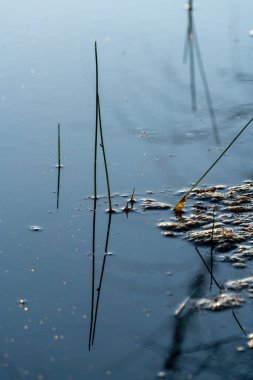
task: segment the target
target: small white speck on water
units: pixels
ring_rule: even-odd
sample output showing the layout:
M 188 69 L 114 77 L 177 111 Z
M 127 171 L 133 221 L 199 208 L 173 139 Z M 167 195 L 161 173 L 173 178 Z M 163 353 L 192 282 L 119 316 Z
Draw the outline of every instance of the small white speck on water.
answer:
M 112 371 L 111 370 L 107 370 L 106 373 L 107 377 L 108 376 L 112 374 Z
M 37 225 L 33 225 L 29 226 L 29 228 L 30 230 L 35 232 L 39 232 L 43 231 L 43 228 Z
M 249 35 L 253 37 L 253 29 L 249 31 Z
M 241 346 L 238 346 L 236 350 L 239 352 L 244 352 L 245 351 L 245 347 Z
M 28 330 L 29 326 L 28 328 L 28 325 L 24 325 L 24 329 L 27 330 Z
M 165 378 L 166 374 L 164 371 L 160 371 L 157 373 L 157 377 L 162 379 Z

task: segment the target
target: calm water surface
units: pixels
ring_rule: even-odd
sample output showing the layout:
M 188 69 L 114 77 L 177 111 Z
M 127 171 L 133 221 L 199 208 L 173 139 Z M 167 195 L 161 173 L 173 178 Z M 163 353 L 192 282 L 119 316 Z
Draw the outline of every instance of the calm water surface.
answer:
M 166 373 L 164 365 L 173 345 L 175 323 L 174 312 L 177 306 L 189 293 L 190 282 L 205 270 L 192 245 L 182 240 L 164 239 L 157 228 L 158 222 L 167 218 L 170 211 L 141 211 L 129 214 L 119 213 L 112 215 L 108 249 L 114 254 L 107 256 L 100 299 L 94 345 L 88 350 L 91 305 L 93 200 L 93 152 L 95 113 L 95 79 L 94 40 L 98 45 L 101 107 L 114 207 L 120 210 L 135 187 L 137 200 L 148 196 L 175 205 L 177 190 L 193 183 L 253 115 L 253 73 L 252 69 L 253 41 L 248 32 L 253 29 L 253 4 L 250 0 L 210 1 L 195 2 L 191 21 L 182 1 L 109 1 L 42 1 L 15 1 L 2 3 L 0 16 L 0 171 L 2 179 L 1 192 L 0 288 L 1 296 L 0 329 L 0 377 L 4 380 L 28 379 L 49 380 L 154 379 L 160 376 L 170 379 L 250 379 L 251 350 L 239 354 L 235 348 L 244 342 L 244 337 L 230 312 L 210 313 L 196 313 L 185 322 L 183 354 L 175 358 L 176 368 Z M 236 184 L 252 177 L 252 149 L 253 131 L 249 128 L 205 180 L 205 184 Z M 101 196 L 97 202 L 96 225 L 96 253 L 95 280 L 97 289 L 102 267 L 108 222 L 106 188 L 102 158 L 99 154 L 98 191 Z M 252 274 L 252 267 L 239 271 L 223 264 L 215 268 L 220 281 Z M 57 122 L 61 122 L 62 160 L 64 165 L 60 178 L 59 207 L 57 211 Z M 237 312 L 241 322 L 250 333 L 252 329 L 252 304 L 248 303 Z M 187 32 L 192 21 L 199 48 L 194 52 Z M 30 225 L 40 225 L 43 229 L 40 233 L 29 230 Z M 203 281 L 202 295 L 206 294 L 209 285 Z M 25 305 L 19 305 L 19 299 L 26 299 Z

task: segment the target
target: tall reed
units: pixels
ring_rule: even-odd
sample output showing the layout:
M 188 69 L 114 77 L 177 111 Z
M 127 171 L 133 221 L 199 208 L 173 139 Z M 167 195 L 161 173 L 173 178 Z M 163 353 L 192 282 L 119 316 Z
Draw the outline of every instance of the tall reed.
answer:
M 60 123 L 58 123 L 58 163 L 57 167 L 60 168 L 62 167 L 61 162 L 61 147 L 60 132 Z
M 98 134 L 98 129 L 99 127 L 101 141 L 100 145 L 102 149 L 106 177 L 108 197 L 109 207 L 109 212 L 113 212 L 112 204 L 111 200 L 110 183 L 106 156 L 103 136 L 102 123 L 100 103 L 99 93 L 98 60 L 97 48 L 97 44 L 95 41 L 95 53 L 96 75 L 96 107 L 95 130 L 95 135 L 94 158 L 94 197 L 97 198 L 97 156 Z
M 95 41 L 95 55 L 96 75 L 96 103 L 95 122 L 95 132 L 94 151 L 94 198 L 97 198 L 97 150 L 98 130 L 98 68 L 97 49 L 97 45 Z
M 214 162 L 194 184 L 184 195 L 177 204 L 174 209 L 174 211 L 178 212 L 182 212 L 187 198 L 189 195 L 193 190 L 204 178 L 213 168 L 218 162 L 225 154 L 234 143 L 245 130 L 250 124 L 253 120 L 253 118 L 251 118 L 247 123 L 234 138 L 228 145 L 226 148 Z
M 97 96 L 98 107 L 99 125 L 101 142 L 100 146 L 101 146 L 103 154 L 104 164 L 106 177 L 107 187 L 108 196 L 109 206 L 109 211 L 110 213 L 113 212 L 111 199 L 110 184 L 108 169 L 106 156 L 104 143 L 102 127 L 101 112 L 100 106 L 99 93 Z

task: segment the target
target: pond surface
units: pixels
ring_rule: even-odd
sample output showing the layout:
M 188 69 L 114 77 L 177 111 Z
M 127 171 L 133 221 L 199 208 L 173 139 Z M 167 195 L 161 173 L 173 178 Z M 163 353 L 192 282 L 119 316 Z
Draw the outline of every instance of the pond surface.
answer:
M 0 318 L 0 378 L 4 380 L 35 379 L 39 380 L 168 379 L 251 379 L 252 348 L 239 325 L 249 334 L 253 331 L 252 313 L 253 309 L 250 298 L 235 311 L 239 324 L 230 310 L 215 312 L 194 309 L 189 304 L 189 297 L 211 297 L 219 294 L 214 284 L 209 294 L 210 276 L 192 243 L 182 238 L 172 239 L 163 237 L 158 224 L 173 217 L 173 210 L 146 210 L 141 207 L 141 199 L 151 198 L 174 206 L 179 199 L 177 191 L 195 182 L 253 115 L 253 40 L 251 35 L 253 4 L 250 0 L 203 1 L 194 3 L 194 11 L 187 11 L 183 1 L 82 1 L 15 1 L 2 3 L 0 18 L 0 171 L 2 179 L 1 192 L 0 290 L 2 299 Z M 253 128 L 249 127 L 200 185 L 237 185 L 253 179 L 252 158 Z M 107 249 L 112 255 L 104 256 L 109 216 L 102 152 L 99 146 L 95 250 L 92 257 L 94 225 L 93 198 L 93 172 L 95 109 L 95 70 L 94 41 L 98 44 L 99 89 L 103 128 L 111 186 L 113 206 L 119 212 L 112 214 Z M 227 263 L 215 262 L 215 277 L 220 283 L 252 276 L 252 265 L 239 269 Z M 95 268 L 95 299 L 93 318 L 98 292 L 100 297 L 93 345 L 89 349 L 93 268 Z M 61 123 L 61 158 L 64 168 L 57 170 L 57 124 Z M 135 187 L 135 212 L 122 212 Z M 98 291 L 104 257 L 106 257 L 100 292 Z M 209 248 L 200 248 L 203 255 L 208 259 Z

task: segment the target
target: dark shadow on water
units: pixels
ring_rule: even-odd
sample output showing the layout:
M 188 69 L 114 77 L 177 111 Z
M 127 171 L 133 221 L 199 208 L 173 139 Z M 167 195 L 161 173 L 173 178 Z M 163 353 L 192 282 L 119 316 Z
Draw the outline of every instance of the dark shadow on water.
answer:
M 193 9 L 193 1 L 188 2 L 188 22 L 185 43 L 183 57 L 183 61 L 186 63 L 189 55 L 190 81 L 191 95 L 192 107 L 192 111 L 196 113 L 197 107 L 196 90 L 195 67 L 195 57 L 198 67 L 200 76 L 204 90 L 207 105 L 210 119 L 216 144 L 220 145 L 220 140 L 217 122 L 214 108 L 208 82 L 204 64 L 202 57 L 200 46 L 198 40 L 197 32 L 196 28 L 194 24 Z
M 165 369 L 172 371 L 178 369 L 178 360 L 182 354 L 183 350 L 183 346 L 185 338 L 186 332 L 191 328 L 194 321 L 195 310 L 191 307 L 187 307 L 175 316 L 174 329 L 173 333 L 172 342 L 169 352 L 164 364 Z M 194 278 L 190 284 L 189 289 L 189 298 L 199 298 L 203 294 L 203 290 L 205 286 L 206 278 L 205 274 L 201 270 Z
M 181 368 L 180 367 L 181 360 L 183 355 L 196 353 L 197 352 L 210 351 L 207 356 L 202 362 L 200 358 L 196 359 L 195 372 L 195 377 L 205 371 L 220 375 L 219 370 L 212 368 L 212 361 L 209 359 L 215 356 L 219 348 L 224 345 L 239 340 L 238 336 L 230 337 L 206 344 L 200 344 L 194 347 L 185 349 L 184 344 L 186 337 L 188 331 L 193 328 L 196 323 L 196 309 L 193 307 L 187 307 L 186 301 L 181 308 L 178 308 L 178 313 L 175 313 L 175 318 L 173 332 L 172 342 L 166 359 L 164 365 L 165 370 L 174 373 L 179 373 Z M 216 284 L 217 288 L 221 291 L 221 287 L 213 275 L 213 268 L 210 266 L 213 265 L 212 258 L 210 255 L 207 261 L 205 261 L 197 246 L 195 248 L 203 263 L 207 271 L 200 269 L 198 274 L 194 277 L 189 286 L 188 294 L 189 294 L 188 300 L 200 298 L 203 294 L 208 277 L 208 273 L 211 277 L 212 281 Z M 245 332 L 232 307 L 232 314 L 235 321 L 243 333 L 245 334 Z M 212 243 L 211 248 L 211 255 L 214 248 Z M 194 361 L 194 357 L 192 363 L 192 357 L 190 358 L 191 365 Z

